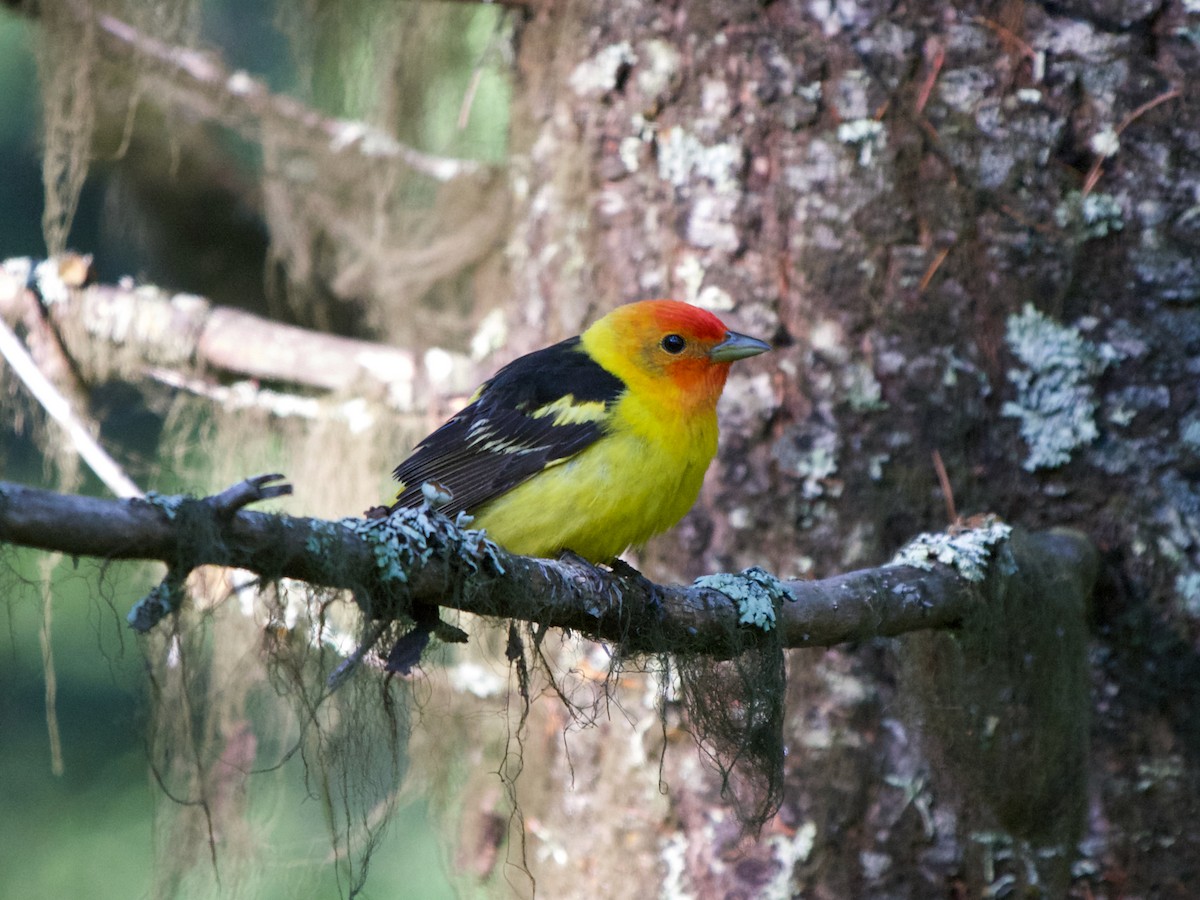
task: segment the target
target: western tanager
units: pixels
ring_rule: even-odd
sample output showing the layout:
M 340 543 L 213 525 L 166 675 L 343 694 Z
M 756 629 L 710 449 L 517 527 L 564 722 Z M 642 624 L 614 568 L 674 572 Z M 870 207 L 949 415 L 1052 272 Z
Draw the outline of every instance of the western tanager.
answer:
M 451 516 L 466 510 L 496 543 L 517 554 L 547 557 L 570 551 L 592 562 L 606 562 L 674 525 L 693 505 L 717 446 L 717 404 L 732 362 L 771 349 L 764 341 L 731 331 L 710 312 L 678 301 L 652 300 L 623 305 L 598 320 L 581 335 L 526 355 L 507 365 L 478 389 L 468 406 L 423 440 L 393 474 L 403 484 L 392 509 L 421 505 L 423 483 L 432 482 L 452 496 L 441 510 Z M 414 661 L 410 645 L 398 667 L 403 672 Z M 428 626 L 415 651 L 417 655 L 428 637 Z

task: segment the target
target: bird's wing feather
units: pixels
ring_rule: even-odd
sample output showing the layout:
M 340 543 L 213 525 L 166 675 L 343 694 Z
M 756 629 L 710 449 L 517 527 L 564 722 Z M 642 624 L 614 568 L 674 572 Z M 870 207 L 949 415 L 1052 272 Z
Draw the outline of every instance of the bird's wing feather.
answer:
M 449 515 L 474 510 L 549 467 L 565 461 L 602 437 L 610 409 L 625 389 L 624 383 L 583 352 L 577 337 L 514 360 L 480 388 L 474 401 L 421 442 L 393 474 L 403 485 L 393 508 L 418 506 L 423 499 L 421 485 L 433 480 L 451 493 L 452 500 L 442 509 Z

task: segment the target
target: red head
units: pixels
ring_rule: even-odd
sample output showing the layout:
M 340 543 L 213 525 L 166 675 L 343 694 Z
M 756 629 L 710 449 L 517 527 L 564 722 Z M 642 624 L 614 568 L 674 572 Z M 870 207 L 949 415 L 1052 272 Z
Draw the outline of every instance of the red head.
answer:
M 592 325 L 583 335 L 584 345 L 600 363 L 623 379 L 632 388 L 665 394 L 664 399 L 684 409 L 714 409 L 732 362 L 771 349 L 765 342 L 729 331 L 719 318 L 706 310 L 683 302 L 668 300 L 648 300 L 620 306 Z

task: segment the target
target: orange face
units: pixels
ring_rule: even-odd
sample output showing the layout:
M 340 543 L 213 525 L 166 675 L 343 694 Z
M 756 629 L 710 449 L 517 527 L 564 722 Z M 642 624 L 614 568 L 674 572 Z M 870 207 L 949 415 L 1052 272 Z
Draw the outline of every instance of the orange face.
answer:
M 646 376 L 656 379 L 666 378 L 677 393 L 682 404 L 714 407 L 723 389 L 730 365 L 735 360 L 760 353 L 770 348 L 764 342 L 729 331 L 721 320 L 706 310 L 681 302 L 669 300 L 648 300 L 619 307 L 608 316 L 617 340 Z

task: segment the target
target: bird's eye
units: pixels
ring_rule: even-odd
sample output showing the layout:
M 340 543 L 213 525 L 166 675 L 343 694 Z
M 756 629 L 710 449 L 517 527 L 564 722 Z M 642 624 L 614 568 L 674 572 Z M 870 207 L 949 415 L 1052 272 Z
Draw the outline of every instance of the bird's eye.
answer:
M 681 335 L 672 333 L 667 335 L 661 340 L 660 345 L 666 352 L 673 354 L 679 354 L 686 348 L 686 341 Z

